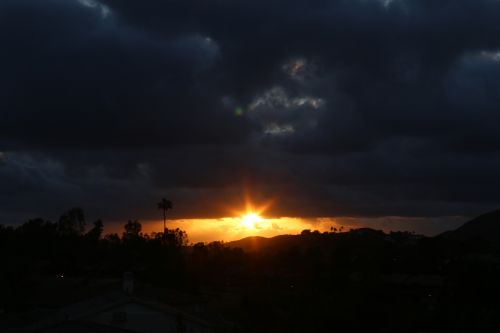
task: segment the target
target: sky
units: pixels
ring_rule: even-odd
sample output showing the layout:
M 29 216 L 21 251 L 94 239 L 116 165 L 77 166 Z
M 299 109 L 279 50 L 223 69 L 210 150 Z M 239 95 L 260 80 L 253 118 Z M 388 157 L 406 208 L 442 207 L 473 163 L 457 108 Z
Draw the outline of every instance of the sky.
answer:
M 416 228 L 426 225 L 433 230 L 446 229 L 452 221 L 466 219 L 499 207 L 500 195 L 500 108 L 500 0 L 151 0 L 0 0 L 0 223 L 17 225 L 37 216 L 55 219 L 68 208 L 80 205 L 91 219 L 101 218 L 106 222 L 121 223 L 129 219 L 158 222 L 162 217 L 155 204 L 164 196 L 175 203 L 168 219 L 199 221 L 188 233 L 236 214 L 249 195 L 257 207 L 271 203 L 264 213 L 268 219 L 290 218 L 314 229 L 325 218 L 348 221 L 406 221 Z M 266 231 L 293 232 L 297 226 L 291 222 L 283 229 L 269 227 Z

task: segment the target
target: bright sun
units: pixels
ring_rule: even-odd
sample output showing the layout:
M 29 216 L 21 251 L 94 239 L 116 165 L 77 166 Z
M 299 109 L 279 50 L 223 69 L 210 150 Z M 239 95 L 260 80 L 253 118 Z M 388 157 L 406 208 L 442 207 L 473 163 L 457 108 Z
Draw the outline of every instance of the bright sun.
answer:
M 242 216 L 241 221 L 241 225 L 246 228 L 249 229 L 255 229 L 257 223 L 261 221 L 262 219 L 258 214 L 252 213 L 247 213 L 246 215 Z

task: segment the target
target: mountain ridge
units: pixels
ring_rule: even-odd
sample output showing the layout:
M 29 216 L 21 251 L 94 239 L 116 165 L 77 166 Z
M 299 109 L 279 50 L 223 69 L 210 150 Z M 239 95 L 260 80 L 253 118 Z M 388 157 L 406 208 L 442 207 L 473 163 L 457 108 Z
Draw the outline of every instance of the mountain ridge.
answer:
M 444 232 L 436 237 L 445 238 L 458 241 L 470 241 L 474 240 L 479 241 L 485 241 L 493 243 L 500 243 L 500 210 L 495 210 L 485 213 L 465 223 L 455 230 Z

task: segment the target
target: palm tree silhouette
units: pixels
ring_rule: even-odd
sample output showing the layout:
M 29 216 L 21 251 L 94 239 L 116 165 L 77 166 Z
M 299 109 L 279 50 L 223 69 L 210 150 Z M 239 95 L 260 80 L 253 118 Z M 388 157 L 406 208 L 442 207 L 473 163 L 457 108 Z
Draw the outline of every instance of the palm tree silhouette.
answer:
M 166 228 L 166 211 L 173 208 L 172 202 L 164 198 L 158 203 L 158 209 L 162 209 L 163 211 L 164 230 L 164 236 L 165 238 Z

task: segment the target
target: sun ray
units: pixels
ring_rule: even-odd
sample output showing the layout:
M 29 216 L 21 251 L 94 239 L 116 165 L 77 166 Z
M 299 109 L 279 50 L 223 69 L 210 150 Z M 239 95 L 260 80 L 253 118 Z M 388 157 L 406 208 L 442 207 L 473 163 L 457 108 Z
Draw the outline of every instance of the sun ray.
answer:
M 245 227 L 247 229 L 255 229 L 260 221 L 262 221 L 262 219 L 258 214 L 254 213 L 247 213 L 241 217 L 241 226 Z

